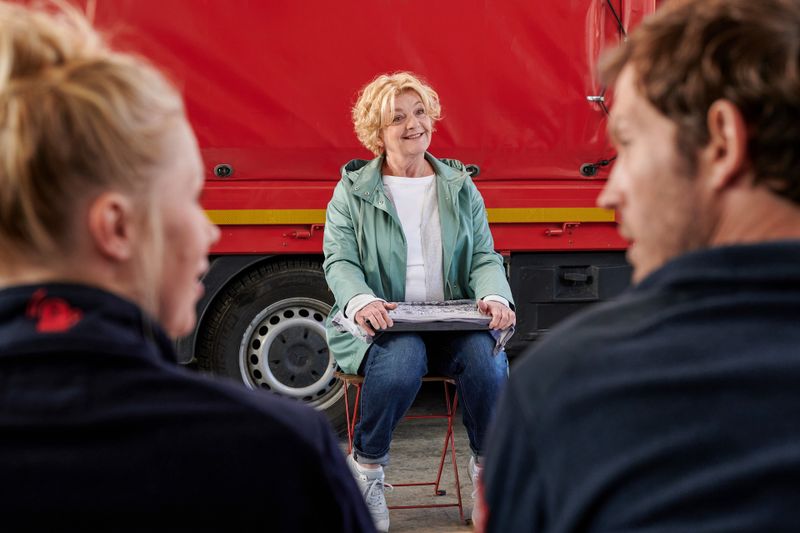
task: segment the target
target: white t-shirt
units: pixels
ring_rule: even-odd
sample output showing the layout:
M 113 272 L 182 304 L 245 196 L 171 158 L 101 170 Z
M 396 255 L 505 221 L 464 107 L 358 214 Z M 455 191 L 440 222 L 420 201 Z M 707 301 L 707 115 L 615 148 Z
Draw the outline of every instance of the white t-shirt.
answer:
M 426 301 L 425 271 L 422 250 L 421 234 L 422 212 L 426 191 L 435 179 L 435 175 L 414 178 L 408 177 L 388 176 L 384 175 L 382 179 L 384 187 L 388 192 L 394 203 L 407 242 L 407 260 L 405 302 Z

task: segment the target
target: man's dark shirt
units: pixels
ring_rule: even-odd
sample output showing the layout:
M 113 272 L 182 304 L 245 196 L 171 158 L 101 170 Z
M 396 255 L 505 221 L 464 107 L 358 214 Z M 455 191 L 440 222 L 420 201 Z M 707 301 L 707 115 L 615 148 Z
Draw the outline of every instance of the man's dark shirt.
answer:
M 38 287 L 17 287 L 0 291 L 0 505 L 1 529 L 64 530 L 102 525 L 104 530 L 193 530 L 315 532 L 373 531 L 372 522 L 324 416 L 296 402 L 249 391 L 232 383 L 214 381 L 176 366 L 170 340 L 132 304 L 100 290 L 71 285 L 49 285 Z
M 745 246 L 721 247 L 684 255 L 653 273 L 615 302 L 599 306 L 559 326 L 511 368 L 511 378 L 491 434 L 484 478 L 490 531 L 506 533 L 520 531 L 555 532 L 587 531 L 704 533 L 800 531 L 800 241 L 785 241 Z

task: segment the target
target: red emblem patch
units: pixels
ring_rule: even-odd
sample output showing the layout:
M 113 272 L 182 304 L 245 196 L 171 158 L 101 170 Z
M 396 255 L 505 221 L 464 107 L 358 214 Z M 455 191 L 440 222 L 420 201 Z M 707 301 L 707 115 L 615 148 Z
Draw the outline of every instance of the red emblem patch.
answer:
M 63 332 L 68 330 L 80 321 L 83 315 L 81 310 L 71 307 L 66 300 L 59 298 L 47 298 L 45 289 L 37 289 L 28 304 L 26 311 L 26 316 L 37 320 L 36 327 L 37 331 L 43 333 L 50 333 Z

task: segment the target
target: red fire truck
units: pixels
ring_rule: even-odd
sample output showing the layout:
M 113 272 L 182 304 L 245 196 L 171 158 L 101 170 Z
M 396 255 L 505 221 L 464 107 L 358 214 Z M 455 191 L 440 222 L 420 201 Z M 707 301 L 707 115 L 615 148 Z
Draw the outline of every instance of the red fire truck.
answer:
M 343 393 L 333 376 L 335 365 L 326 345 L 323 323 L 333 301 L 321 269 L 325 209 L 343 164 L 351 159 L 372 157 L 356 140 L 349 117 L 358 89 L 378 74 L 406 69 L 424 77 L 440 94 L 444 116 L 432 138 L 431 153 L 471 163 L 475 181 L 484 198 L 497 250 L 504 256 L 517 307 L 518 326 L 508 350 L 512 355 L 571 312 L 619 293 L 628 283 L 629 269 L 624 260 L 625 244 L 615 230 L 615 213 L 594 206 L 614 155 L 607 143 L 605 90 L 594 73 L 600 50 L 623 39 L 626 31 L 654 9 L 658 0 L 342 0 L 335 2 L 284 0 L 82 0 L 87 12 L 118 46 L 141 53 L 163 68 L 181 89 L 208 168 L 203 202 L 209 217 L 221 227 L 195 332 L 177 344 L 183 362 L 283 395 L 297 398 L 327 411 L 336 424 Z

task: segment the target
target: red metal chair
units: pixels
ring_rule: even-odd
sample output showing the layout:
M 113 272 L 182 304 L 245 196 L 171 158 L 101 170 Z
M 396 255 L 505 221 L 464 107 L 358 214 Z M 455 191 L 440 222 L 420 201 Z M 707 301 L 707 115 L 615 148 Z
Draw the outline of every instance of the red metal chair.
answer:
M 458 507 L 460 520 L 466 523 L 464 516 L 453 427 L 453 422 L 457 406 L 458 396 L 454 380 L 443 376 L 424 376 L 422 382 L 440 382 L 443 386 L 446 412 L 442 413 L 422 415 L 406 415 L 403 420 L 440 418 L 447 420 L 447 426 L 436 478 L 429 482 L 401 483 L 403 484 L 391 483 L 394 487 L 417 486 L 434 486 L 434 496 L 446 496 L 446 490 L 439 489 L 445 461 L 449 450 L 451 456 L 457 501 L 453 503 L 402 505 L 390 505 L 389 509 L 433 508 Z M 358 409 L 363 381 L 363 376 L 354 375 L 337 372 L 336 377 L 343 382 L 345 393 L 345 404 L 347 421 L 348 443 L 348 454 L 352 452 L 354 427 L 358 419 Z M 349 389 L 352 385 L 356 390 L 354 405 L 350 405 Z

